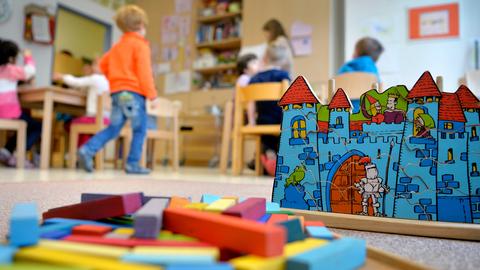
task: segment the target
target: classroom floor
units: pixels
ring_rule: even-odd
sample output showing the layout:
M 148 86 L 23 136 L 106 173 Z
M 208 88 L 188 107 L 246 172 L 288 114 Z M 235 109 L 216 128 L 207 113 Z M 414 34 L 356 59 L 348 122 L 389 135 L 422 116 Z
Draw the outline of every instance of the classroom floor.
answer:
M 79 202 L 81 192 L 123 193 L 127 192 L 142 191 L 148 195 L 174 195 L 192 197 L 193 200 L 199 200 L 202 194 L 206 193 L 222 195 L 233 195 L 243 197 L 260 197 L 271 198 L 272 184 L 271 178 L 265 177 L 257 177 L 250 175 L 235 177 L 227 175 L 219 175 L 217 169 L 191 168 L 183 168 L 177 173 L 173 173 L 170 169 L 160 168 L 150 175 L 144 176 L 138 176 L 126 175 L 123 171 L 108 169 L 90 174 L 77 170 L 56 169 L 46 170 L 21 170 L 0 168 L 0 240 L 3 240 L 8 229 L 8 214 L 14 203 L 24 201 L 37 201 L 40 212 L 58 206 Z M 333 229 L 343 235 L 360 237 L 367 240 L 368 244 L 407 258 L 413 261 L 423 263 L 435 269 L 478 269 L 480 262 L 480 243 L 476 242 L 429 238 Z

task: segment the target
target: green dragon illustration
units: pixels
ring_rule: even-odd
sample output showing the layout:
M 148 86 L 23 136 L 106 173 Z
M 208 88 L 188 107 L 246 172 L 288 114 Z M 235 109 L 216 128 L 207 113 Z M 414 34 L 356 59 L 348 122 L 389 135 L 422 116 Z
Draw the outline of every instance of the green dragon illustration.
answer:
M 293 185 L 295 186 L 299 184 L 305 177 L 306 168 L 302 165 L 300 165 L 295 168 L 295 169 L 286 180 L 285 187 L 288 187 L 289 185 Z

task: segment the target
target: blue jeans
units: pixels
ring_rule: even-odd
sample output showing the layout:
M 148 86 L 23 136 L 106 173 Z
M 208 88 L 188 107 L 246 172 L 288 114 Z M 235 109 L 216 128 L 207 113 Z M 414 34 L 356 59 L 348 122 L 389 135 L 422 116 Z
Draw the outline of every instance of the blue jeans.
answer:
M 117 138 L 126 121 L 130 119 L 133 136 L 131 143 L 130 150 L 127 160 L 127 164 L 136 164 L 140 161 L 147 128 L 147 118 L 145 97 L 133 92 L 127 91 L 123 91 L 112 94 L 112 109 L 110 119 L 110 125 L 106 128 L 92 137 L 82 148 L 84 148 L 87 154 L 93 157 L 97 151 L 104 147 L 105 144 L 112 139 Z

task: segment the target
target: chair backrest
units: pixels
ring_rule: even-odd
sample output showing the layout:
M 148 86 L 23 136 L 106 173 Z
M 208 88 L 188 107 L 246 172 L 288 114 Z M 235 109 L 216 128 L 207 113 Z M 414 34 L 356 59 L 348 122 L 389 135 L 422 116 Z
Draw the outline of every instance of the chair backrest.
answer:
M 467 72 L 465 77 L 466 85 L 477 97 L 480 97 L 480 70 L 475 70 L 473 71 Z
M 352 72 L 335 76 L 333 79 L 335 84 L 332 86 L 329 85 L 329 100 L 331 100 L 336 89 L 341 88 L 344 90 L 351 99 L 359 99 L 362 94 L 371 89 L 372 89 L 374 84 L 378 84 L 377 78 L 374 74 L 363 72 Z M 331 82 L 328 83 L 331 84 Z
M 157 102 L 158 102 L 155 108 L 152 108 L 150 99 L 147 102 L 147 114 L 152 116 L 168 118 L 175 117 L 178 115 L 181 108 L 181 102 L 177 101 L 172 101 L 166 98 L 160 97 L 159 97 Z
M 100 129 L 103 129 L 105 125 L 104 125 L 105 111 L 111 111 L 111 97 L 109 92 L 105 92 L 97 97 L 97 111 L 95 123 Z
M 237 87 L 235 95 L 235 106 L 237 106 L 237 102 L 240 105 L 244 105 L 249 102 L 256 101 L 275 101 L 279 100 L 284 93 L 288 87 L 288 81 L 285 80 L 281 82 L 259 83 L 251 84 L 245 87 Z

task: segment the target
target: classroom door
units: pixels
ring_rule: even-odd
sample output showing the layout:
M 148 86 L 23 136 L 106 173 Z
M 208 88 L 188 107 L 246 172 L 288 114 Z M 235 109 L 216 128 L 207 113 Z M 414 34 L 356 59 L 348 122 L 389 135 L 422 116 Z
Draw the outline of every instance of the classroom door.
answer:
M 354 183 L 359 181 L 361 178 L 365 177 L 365 170 L 364 165 L 358 163 L 361 157 L 357 155 L 353 155 L 353 156 L 344 161 L 342 165 L 338 169 L 333 178 L 331 186 L 330 201 L 331 211 L 336 213 L 359 214 L 362 210 L 362 204 L 361 206 L 362 199 L 356 188 L 354 187 Z M 370 205 L 369 206 L 369 215 L 373 215 L 373 210 Z M 369 204 L 371 204 L 370 200 Z

